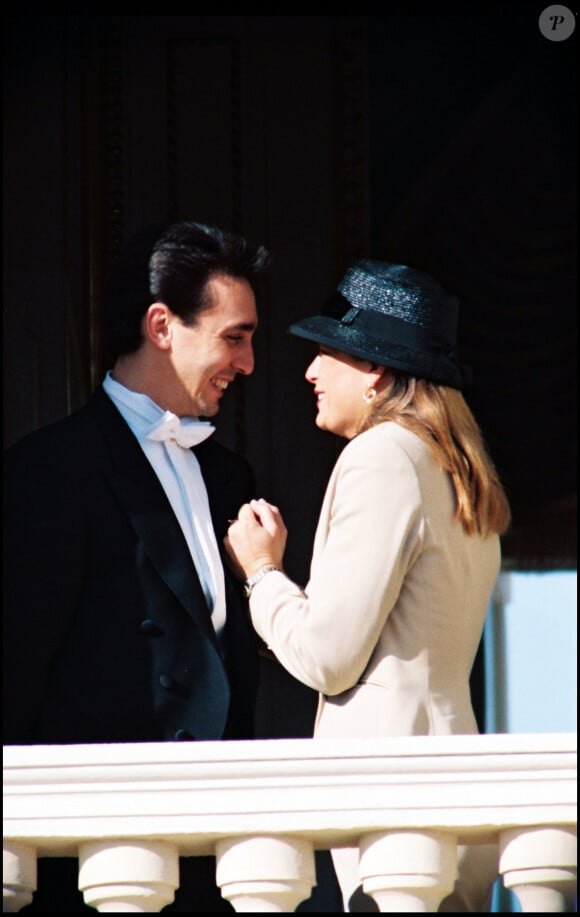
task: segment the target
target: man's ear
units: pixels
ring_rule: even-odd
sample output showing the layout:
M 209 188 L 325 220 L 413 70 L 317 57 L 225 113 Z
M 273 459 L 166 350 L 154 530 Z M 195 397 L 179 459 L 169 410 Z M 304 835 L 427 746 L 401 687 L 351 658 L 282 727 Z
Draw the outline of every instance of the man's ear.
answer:
M 143 337 L 160 350 L 168 350 L 171 345 L 172 334 L 171 327 L 171 323 L 174 316 L 170 309 L 164 303 L 156 302 L 150 305 L 142 321 Z

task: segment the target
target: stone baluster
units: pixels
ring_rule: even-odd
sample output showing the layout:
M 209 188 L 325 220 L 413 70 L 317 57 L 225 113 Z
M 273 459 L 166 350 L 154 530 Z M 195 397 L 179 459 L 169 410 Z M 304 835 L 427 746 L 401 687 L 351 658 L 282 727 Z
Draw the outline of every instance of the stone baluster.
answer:
M 79 847 L 79 887 L 86 903 L 101 912 L 158 912 L 173 901 L 179 882 L 179 853 L 176 844 L 158 841 L 111 841 L 86 842 Z
M 362 836 L 359 845 L 360 855 L 359 870 L 364 892 L 373 898 L 382 912 L 436 912 L 441 901 L 453 889 L 457 872 L 457 839 L 452 835 L 437 831 L 410 830 L 402 831 L 373 832 Z
M 499 868 L 505 887 L 511 889 L 517 895 L 523 911 L 540 913 L 573 911 L 577 887 L 577 848 L 576 829 L 572 827 L 539 827 L 513 828 L 500 832 L 500 851 Z
M 3 912 L 16 912 L 30 903 L 37 886 L 37 857 L 35 848 L 18 843 L 6 842 L 3 849 Z
M 313 847 L 310 842 L 286 836 L 260 836 L 256 837 L 225 839 L 216 844 L 217 873 L 217 882 L 225 899 L 229 900 L 237 912 L 273 912 L 292 913 L 299 903 L 309 897 L 316 881 Z

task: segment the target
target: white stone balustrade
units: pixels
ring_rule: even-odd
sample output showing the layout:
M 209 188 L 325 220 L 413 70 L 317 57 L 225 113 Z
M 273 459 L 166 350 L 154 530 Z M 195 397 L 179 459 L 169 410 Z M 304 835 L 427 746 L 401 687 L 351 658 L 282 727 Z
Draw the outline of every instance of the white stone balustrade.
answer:
M 576 898 L 576 734 L 527 734 L 347 740 L 295 740 L 4 747 L 4 911 L 18 911 L 33 898 L 37 857 L 73 856 L 79 859 L 79 885 L 88 904 L 103 912 L 156 912 L 172 901 L 178 882 L 178 856 L 216 854 L 216 878 L 224 896 L 241 912 L 291 912 L 310 895 L 315 880 L 314 850 L 338 846 L 359 846 L 361 882 L 383 912 L 435 911 L 454 881 L 457 843 L 499 843 L 498 871 L 528 912 L 573 911 Z

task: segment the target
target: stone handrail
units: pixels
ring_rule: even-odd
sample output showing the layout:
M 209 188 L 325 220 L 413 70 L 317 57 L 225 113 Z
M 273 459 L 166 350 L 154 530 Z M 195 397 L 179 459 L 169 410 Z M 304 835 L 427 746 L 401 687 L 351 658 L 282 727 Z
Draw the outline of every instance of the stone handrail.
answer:
M 217 742 L 4 747 L 4 911 L 16 911 L 32 900 L 38 857 L 79 857 L 79 885 L 86 902 L 98 910 L 156 912 L 172 901 L 178 882 L 178 857 L 216 853 L 218 886 L 237 911 L 291 912 L 310 895 L 315 879 L 313 850 L 359 845 L 361 881 L 381 911 L 434 911 L 453 885 L 457 843 L 499 843 L 498 872 L 519 897 L 523 911 L 573 911 L 576 895 L 576 734 L 499 734 L 477 736 L 421 737 L 362 740 L 269 740 Z

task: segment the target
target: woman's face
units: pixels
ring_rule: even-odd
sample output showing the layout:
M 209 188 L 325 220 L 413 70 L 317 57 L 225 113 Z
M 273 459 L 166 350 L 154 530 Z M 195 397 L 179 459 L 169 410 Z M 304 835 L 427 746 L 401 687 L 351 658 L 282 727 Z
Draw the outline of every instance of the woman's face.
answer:
M 337 350 L 322 345 L 317 355 L 306 370 L 305 377 L 314 387 L 318 412 L 315 421 L 318 427 L 351 440 L 356 435 L 367 406 L 363 400 L 363 395 L 369 386 L 374 384 L 375 377 L 370 378 L 372 364 L 367 360 L 363 360 Z

